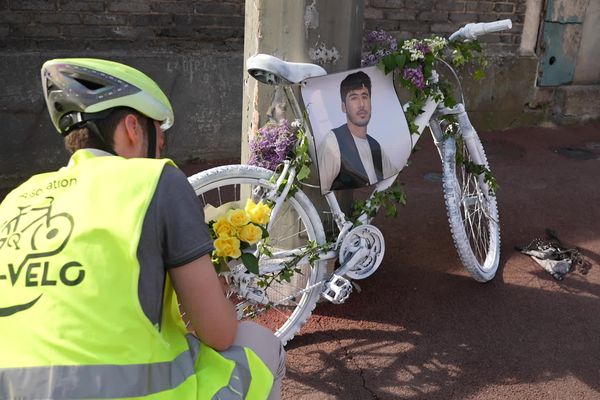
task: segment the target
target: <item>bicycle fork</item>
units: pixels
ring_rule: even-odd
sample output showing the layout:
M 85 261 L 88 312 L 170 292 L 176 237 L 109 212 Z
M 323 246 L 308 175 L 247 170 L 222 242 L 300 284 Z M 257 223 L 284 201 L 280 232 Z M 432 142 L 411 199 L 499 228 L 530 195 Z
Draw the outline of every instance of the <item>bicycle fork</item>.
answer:
M 429 125 L 435 145 L 442 161 L 444 161 L 443 146 L 445 136 L 439 121 L 439 116 L 450 115 L 455 115 L 458 122 L 458 134 L 462 138 L 464 145 L 467 149 L 469 156 L 474 164 L 486 166 L 487 162 L 481 150 L 479 140 L 475 129 L 471 123 L 467 113 L 463 104 L 460 103 L 450 108 L 440 107 L 430 120 Z M 478 174 L 478 193 L 487 198 L 489 195 L 490 189 L 484 178 L 484 174 Z

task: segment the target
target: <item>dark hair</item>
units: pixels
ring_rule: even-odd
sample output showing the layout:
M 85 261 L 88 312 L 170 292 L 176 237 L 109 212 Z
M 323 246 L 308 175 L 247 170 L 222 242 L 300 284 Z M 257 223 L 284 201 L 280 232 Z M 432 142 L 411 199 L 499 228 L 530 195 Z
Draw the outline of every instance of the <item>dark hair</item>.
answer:
M 126 115 L 132 114 L 143 120 L 147 118 L 136 110 L 128 107 L 115 107 L 107 117 L 102 119 L 93 121 L 102 137 L 101 139 L 97 134 L 93 132 L 92 128 L 85 125 L 70 132 L 64 139 L 65 148 L 71 153 L 83 148 L 93 148 L 110 152 L 113 152 L 114 140 L 114 134 L 117 126 Z
M 346 96 L 350 91 L 366 87 L 368 91 L 369 95 L 371 95 L 371 81 L 369 76 L 365 73 L 359 70 L 358 72 L 350 74 L 341 82 L 340 86 L 340 90 L 341 100 L 345 103 Z

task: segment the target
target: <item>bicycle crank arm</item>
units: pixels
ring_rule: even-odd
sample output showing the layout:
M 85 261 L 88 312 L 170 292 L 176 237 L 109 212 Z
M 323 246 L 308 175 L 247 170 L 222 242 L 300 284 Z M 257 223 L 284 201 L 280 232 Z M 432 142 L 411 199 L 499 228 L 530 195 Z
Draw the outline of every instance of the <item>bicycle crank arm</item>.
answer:
M 368 255 L 370 251 L 368 248 L 363 247 L 356 251 L 351 258 L 337 269 L 332 273 L 339 276 L 343 276 L 351 269 L 361 260 Z

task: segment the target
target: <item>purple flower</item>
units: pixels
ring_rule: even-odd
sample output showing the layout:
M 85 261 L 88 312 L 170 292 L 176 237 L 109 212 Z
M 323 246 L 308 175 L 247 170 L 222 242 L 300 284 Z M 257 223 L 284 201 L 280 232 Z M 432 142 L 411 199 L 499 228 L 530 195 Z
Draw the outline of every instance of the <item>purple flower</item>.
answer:
M 423 43 L 418 43 L 415 45 L 415 49 L 419 51 L 424 55 L 430 52 L 430 50 L 429 46 Z
M 403 79 L 410 81 L 417 89 L 422 90 L 425 88 L 425 79 L 423 73 L 422 66 L 420 65 L 415 68 L 404 68 L 403 73 Z
M 369 53 L 362 59 L 361 64 L 363 67 L 377 64 L 381 59 L 392 52 L 397 50 L 398 46 L 396 38 L 380 29 L 379 31 L 373 31 L 367 34 L 366 39 L 366 43 L 369 48 Z
M 258 130 L 257 134 L 249 142 L 250 157 L 247 164 L 258 166 L 272 170 L 274 170 L 286 159 L 296 143 L 296 137 L 295 133 L 297 129 L 291 126 L 287 119 L 280 122 L 270 122 Z

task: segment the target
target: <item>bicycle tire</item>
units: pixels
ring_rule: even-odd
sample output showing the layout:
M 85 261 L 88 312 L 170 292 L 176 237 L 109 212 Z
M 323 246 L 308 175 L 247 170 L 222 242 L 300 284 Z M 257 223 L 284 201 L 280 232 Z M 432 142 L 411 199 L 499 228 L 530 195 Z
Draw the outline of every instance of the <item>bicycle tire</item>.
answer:
M 484 193 L 479 175 L 467 171 L 465 165 L 457 160 L 457 151 L 462 151 L 463 159 L 471 161 L 473 157 L 464 143 L 458 142 L 452 137 L 448 137 L 444 142 L 442 147 L 443 163 L 443 190 L 452 237 L 461 262 L 473 278 L 480 282 L 487 282 L 494 278 L 499 264 L 500 246 L 500 238 L 499 219 L 496 198 L 493 193 Z M 479 154 L 475 158 L 483 161 L 485 166 L 489 171 L 489 166 L 482 144 L 476 135 L 473 142 Z
M 271 329 L 284 345 L 296 334 L 307 321 L 315 307 L 321 292 L 321 285 L 316 285 L 324 278 L 326 267 L 325 261 L 315 261 L 312 266 L 308 262 L 302 265 L 303 277 L 296 276 L 288 283 L 278 284 L 267 291 L 270 307 L 256 306 L 259 315 L 253 319 Z M 205 213 L 211 208 L 236 201 L 236 207 L 243 207 L 252 190 L 258 188 L 268 191 L 274 188 L 274 184 L 270 179 L 274 172 L 263 168 L 246 165 L 227 165 L 213 168 L 187 178 L 204 205 Z M 319 244 L 325 243 L 325 234 L 318 214 L 311 202 L 302 191 L 298 190 L 294 195 L 286 200 L 279 213 L 270 217 L 275 221 L 269 231 L 269 242 L 271 246 L 282 246 L 287 250 L 300 247 L 309 240 L 315 241 Z M 298 296 L 282 305 L 272 306 L 278 295 L 289 297 L 290 293 Z M 259 264 L 274 262 L 263 254 L 260 258 Z M 293 224 L 280 223 L 286 217 L 295 218 Z M 299 227 L 292 232 L 287 231 L 295 224 Z M 207 223 L 211 216 L 207 215 Z

